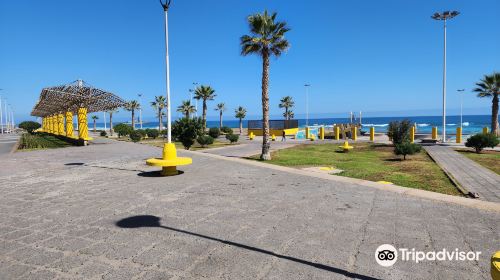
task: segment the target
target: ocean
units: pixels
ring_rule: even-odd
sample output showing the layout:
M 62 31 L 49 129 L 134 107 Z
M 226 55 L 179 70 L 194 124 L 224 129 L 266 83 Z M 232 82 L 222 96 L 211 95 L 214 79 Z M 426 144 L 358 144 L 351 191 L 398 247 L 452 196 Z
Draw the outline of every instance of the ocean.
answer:
M 431 133 L 432 127 L 437 125 L 439 133 L 441 133 L 442 116 L 414 116 L 412 117 L 362 117 L 362 125 L 364 130 L 369 130 L 370 127 L 375 127 L 375 132 L 386 132 L 390 121 L 399 121 L 407 119 L 413 122 L 417 123 L 417 133 Z M 464 115 L 462 124 L 463 134 L 472 134 L 481 132 L 484 126 L 490 128 L 491 116 L 489 115 Z M 321 125 L 330 126 L 337 123 L 349 123 L 349 118 L 321 118 L 319 119 L 309 119 L 309 126 L 319 126 Z M 447 116 L 446 132 L 449 134 L 456 134 L 456 128 L 460 126 L 460 116 Z M 239 120 L 223 120 L 223 125 L 235 128 L 239 127 Z M 156 122 L 143 122 L 143 128 L 158 128 L 158 123 Z M 207 127 L 219 127 L 219 121 L 207 121 Z M 300 128 L 306 127 L 306 119 L 298 119 Z M 104 129 L 104 123 L 97 123 L 96 125 L 98 129 Z M 243 127 L 247 128 L 247 121 L 243 120 Z M 92 128 L 93 124 L 89 121 L 89 127 Z M 136 123 L 136 129 L 140 126 Z M 114 122 L 115 125 L 121 122 Z

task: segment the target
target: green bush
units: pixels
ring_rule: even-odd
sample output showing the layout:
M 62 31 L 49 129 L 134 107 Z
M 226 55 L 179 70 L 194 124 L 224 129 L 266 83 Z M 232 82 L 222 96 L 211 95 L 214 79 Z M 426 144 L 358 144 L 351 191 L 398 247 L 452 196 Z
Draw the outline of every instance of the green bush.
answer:
M 211 127 L 213 128 L 210 128 L 208 133 L 211 137 L 215 139 L 219 137 L 221 133 L 219 129 L 220 128 L 215 127 Z
M 100 134 L 100 136 L 104 137 L 108 135 L 107 134 L 106 131 L 101 131 Z
M 208 135 L 201 135 L 197 138 L 197 142 L 203 147 L 207 147 L 205 146 L 209 145 L 213 144 L 214 140 L 215 139 Z
M 41 126 L 38 122 L 30 121 L 22 121 L 18 126 L 18 127 L 23 129 L 27 131 L 28 133 L 33 134 L 35 130 L 39 129 Z
M 130 139 L 134 142 L 138 142 L 143 138 L 142 134 L 138 131 L 132 131 L 129 135 Z
M 394 121 L 389 123 L 387 135 L 392 140 L 393 144 L 400 144 L 406 141 L 409 141 L 412 124 L 409 120 L 404 120 L 402 121 Z
M 134 130 L 142 136 L 142 138 L 144 138 L 148 135 L 147 134 L 146 130 L 142 129 L 136 129 L 138 130 Z
M 233 134 L 227 134 L 226 137 L 226 139 L 230 141 L 232 143 L 236 143 L 239 139 L 239 135 Z
M 130 134 L 133 130 L 133 128 L 129 125 L 122 123 L 121 123 L 114 126 L 113 129 L 118 135 L 118 137 L 130 135 Z
M 480 133 L 472 136 L 468 138 L 465 144 L 466 147 L 470 147 L 475 149 L 476 153 L 480 153 L 484 148 L 489 147 L 493 148 L 499 144 L 499 140 L 494 134 L 490 133 L 482 134 L 484 133 Z
M 168 132 L 168 130 L 167 129 L 163 129 L 162 131 L 161 129 L 160 135 L 161 135 L 165 137 L 167 136 Z
M 156 139 L 159 135 L 159 131 L 155 129 L 146 129 L 147 136 L 151 138 Z
M 60 148 L 70 146 L 73 144 L 64 141 L 55 137 L 55 136 L 44 133 L 29 134 L 25 133 L 21 137 L 19 144 L 19 149 L 39 149 L 56 148 Z
M 233 129 L 229 127 L 225 126 L 224 125 L 221 129 L 222 132 L 226 134 L 233 134 Z
M 203 135 L 203 122 L 201 118 L 183 118 L 175 121 L 172 127 L 172 134 L 173 138 L 182 143 L 185 149 L 188 150 L 194 143 L 198 136 Z
M 421 146 L 417 144 L 409 142 L 410 141 L 404 141 L 404 142 L 396 144 L 395 143 L 394 153 L 397 155 L 403 155 L 403 159 L 406 160 L 406 156 L 408 155 L 412 155 L 421 151 Z

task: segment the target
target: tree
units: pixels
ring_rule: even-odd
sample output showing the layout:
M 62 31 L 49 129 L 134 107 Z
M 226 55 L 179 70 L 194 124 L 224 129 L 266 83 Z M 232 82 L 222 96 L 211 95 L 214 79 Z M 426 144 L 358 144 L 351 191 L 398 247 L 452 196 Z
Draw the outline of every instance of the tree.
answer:
M 117 134 L 118 132 L 118 137 L 129 135 L 133 130 L 131 126 L 127 124 L 121 123 L 119 124 L 117 124 L 114 128 L 114 130 Z
M 291 114 L 289 114 L 289 109 L 293 107 L 294 106 L 294 102 L 292 97 L 290 96 L 284 96 L 280 101 L 279 108 L 284 108 L 286 112 L 282 113 L 286 120 L 289 120 L 291 115 L 293 118 L 293 113 Z
M 405 140 L 401 143 L 395 144 L 394 153 L 397 155 L 403 155 L 403 160 L 406 160 L 406 156 L 408 155 L 412 155 L 421 151 L 421 146 L 417 144 L 411 142 L 407 140 Z
M 223 112 L 226 110 L 225 103 L 220 103 L 216 105 L 215 111 L 218 111 L 219 113 L 219 128 L 222 128 L 222 120 Z
M 118 113 L 118 110 L 116 109 L 112 109 L 114 110 L 109 110 L 108 112 L 109 116 L 110 132 L 110 136 L 113 136 L 113 131 L 114 133 L 113 126 L 113 114 Z
M 283 115 L 284 116 L 286 120 L 289 120 L 294 118 L 294 112 L 291 110 L 286 111 Z
M 247 18 L 251 35 L 245 35 L 240 38 L 241 44 L 241 54 L 245 56 L 251 54 L 256 54 L 262 57 L 262 100 L 263 122 L 263 139 L 261 160 L 271 160 L 269 134 L 270 136 L 269 119 L 269 79 L 270 57 L 273 55 L 278 57 L 289 48 L 289 43 L 284 37 L 285 33 L 290 30 L 287 26 L 286 22 L 282 22 L 276 21 L 277 13 L 269 14 L 266 10 L 262 13 L 251 15 Z
M 413 126 L 411 122 L 408 120 L 404 120 L 402 121 L 396 121 L 390 122 L 388 128 L 388 133 L 387 131 L 388 137 L 393 140 L 392 141 L 394 145 L 404 143 L 402 142 L 409 141 L 411 127 Z
M 177 112 L 180 112 L 184 114 L 185 116 L 185 118 L 190 118 L 190 114 L 196 112 L 196 110 L 195 106 L 191 105 L 191 101 L 189 100 L 184 100 L 181 105 L 177 107 Z
M 167 107 L 167 102 L 165 96 L 161 95 L 159 96 L 155 96 L 155 101 L 151 102 L 151 106 L 157 111 L 157 117 L 159 122 L 158 131 L 162 131 L 163 121 L 162 122 L 164 114 L 162 113 L 163 109 Z
M 30 134 L 33 134 L 35 130 L 39 129 L 41 127 L 40 123 L 32 121 L 24 121 L 20 123 L 19 123 L 18 127 L 25 130 Z
M 96 115 L 94 115 L 90 118 L 93 120 L 93 132 L 96 132 L 96 120 L 100 118 Z
M 247 112 L 245 108 L 241 106 L 239 106 L 235 111 L 235 117 L 239 119 L 239 128 L 240 134 L 242 134 L 242 130 L 243 122 L 242 120 L 246 117 L 246 114 Z
M 202 123 L 203 121 L 203 131 L 207 130 L 206 129 L 206 123 L 207 105 L 207 101 L 211 101 L 212 99 L 213 101 L 216 96 L 214 88 L 213 90 L 210 86 L 201 85 L 195 89 L 195 94 L 194 98 L 198 100 L 203 100 Z
M 203 135 L 203 128 L 202 119 L 198 118 L 183 118 L 175 121 L 172 127 L 172 134 L 173 138 L 182 143 L 187 151 L 193 145 L 195 140 L 201 135 Z
M 476 153 L 481 153 L 481 152 L 484 148 L 489 147 L 493 148 L 498 145 L 500 141 L 499 140 L 496 135 L 492 133 L 488 133 L 484 134 L 483 133 L 479 133 L 472 136 L 468 138 L 465 144 L 466 147 L 470 147 L 475 149 Z
M 132 129 L 135 129 L 135 111 L 140 109 L 140 105 L 138 101 L 134 100 L 127 102 L 125 106 L 124 107 L 126 110 L 131 112 L 131 121 Z
M 485 75 L 483 79 L 481 79 L 479 83 L 475 83 L 477 87 L 472 90 L 477 93 L 477 96 L 481 98 L 490 97 L 492 98 L 492 105 L 491 128 L 491 133 L 497 136 L 500 136 L 499 123 L 498 119 L 499 107 L 500 80 L 500 73 L 496 72 L 490 75 Z

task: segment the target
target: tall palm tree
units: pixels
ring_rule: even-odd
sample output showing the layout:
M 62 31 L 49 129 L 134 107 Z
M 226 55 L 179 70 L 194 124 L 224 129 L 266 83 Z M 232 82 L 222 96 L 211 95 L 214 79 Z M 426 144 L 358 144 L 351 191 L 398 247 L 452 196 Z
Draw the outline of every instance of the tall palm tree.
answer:
M 491 133 L 497 136 L 500 135 L 498 118 L 499 108 L 500 79 L 500 73 L 496 72 L 490 75 L 485 75 L 483 79 L 481 79 L 479 83 L 475 83 L 477 87 L 472 90 L 477 93 L 477 96 L 482 98 L 487 97 L 492 97 L 492 105 L 491 128 Z
M 195 89 L 195 94 L 194 98 L 198 100 L 203 100 L 203 109 L 202 113 L 203 127 L 203 131 L 207 130 L 206 129 L 206 123 L 207 105 L 207 101 L 214 100 L 215 96 L 216 98 L 215 90 L 213 89 L 209 86 L 201 85 Z
M 93 120 L 93 132 L 96 132 L 96 120 L 100 118 L 96 115 L 94 115 L 90 118 Z
M 290 108 L 293 108 L 294 104 L 293 98 L 290 96 L 284 96 L 280 101 L 279 108 L 285 108 L 285 112 L 283 114 L 286 120 L 289 120 L 291 115 L 293 116 L 293 114 L 294 113 L 290 114 L 288 113 Z
M 191 101 L 189 100 L 184 100 L 181 105 L 177 107 L 177 112 L 180 112 L 184 114 L 186 119 L 189 119 L 191 113 L 195 113 L 196 111 L 196 110 L 195 106 L 191 105 Z
M 118 113 L 118 109 L 112 109 L 114 110 L 109 110 L 108 112 L 109 116 L 110 132 L 110 136 L 113 136 L 113 114 Z
M 135 129 L 135 111 L 140 109 L 140 105 L 138 101 L 137 100 L 133 100 L 126 103 L 125 108 L 126 110 L 131 112 L 131 124 L 133 129 Z
M 165 96 L 161 95 L 159 96 L 155 96 L 155 101 L 151 102 L 151 106 L 157 111 L 157 115 L 159 123 L 159 124 L 158 128 L 160 132 L 162 131 L 163 121 L 162 123 L 163 116 L 164 114 L 162 113 L 163 109 L 167 107 L 167 102 Z
M 216 105 L 215 111 L 218 111 L 219 113 L 219 128 L 222 128 L 222 120 L 223 112 L 226 110 L 225 103 L 220 103 Z
M 287 121 L 288 120 L 289 120 L 294 118 L 294 114 L 293 110 L 290 110 L 286 111 L 283 115 Z
M 269 125 L 269 79 L 270 57 L 273 55 L 278 57 L 289 48 L 289 43 L 284 37 L 285 33 L 290 30 L 287 26 L 286 22 L 275 21 L 277 16 L 276 12 L 270 15 L 266 10 L 261 14 L 249 15 L 248 20 L 251 35 L 245 35 L 240 38 L 241 44 L 241 54 L 245 56 L 251 54 L 256 54 L 262 57 L 262 100 L 263 122 L 263 139 L 261 160 L 271 160 L 269 134 L 270 134 Z
M 242 120 L 246 117 L 246 114 L 247 112 L 245 108 L 241 106 L 239 106 L 235 111 L 235 117 L 239 119 L 239 126 L 240 134 L 242 134 L 242 128 L 243 124 Z

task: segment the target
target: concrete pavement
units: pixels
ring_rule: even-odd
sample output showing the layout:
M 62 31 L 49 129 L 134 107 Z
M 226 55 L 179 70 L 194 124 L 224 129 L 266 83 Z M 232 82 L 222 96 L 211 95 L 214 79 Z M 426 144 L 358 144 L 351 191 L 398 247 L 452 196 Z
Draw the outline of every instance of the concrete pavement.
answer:
M 500 249 L 500 213 L 415 197 L 354 183 L 316 178 L 230 160 L 217 159 L 201 153 L 189 153 L 195 163 L 182 168 L 184 175 L 166 178 L 156 177 L 156 169 L 145 165 L 145 158 L 161 155 L 161 149 L 132 143 L 110 141 L 97 145 L 10 154 L 3 159 L 0 174 L 0 214 L 0 278 L 15 279 L 317 279 L 489 279 L 489 258 L 493 252 Z M 425 251 L 446 249 L 483 252 L 478 261 L 425 261 L 418 264 L 399 260 L 390 268 L 379 266 L 374 259 L 375 249 L 383 243 L 391 243 L 397 248 L 414 248 Z
M 11 152 L 18 141 L 20 137 L 18 134 L 0 134 L 0 156 L 8 154 Z

